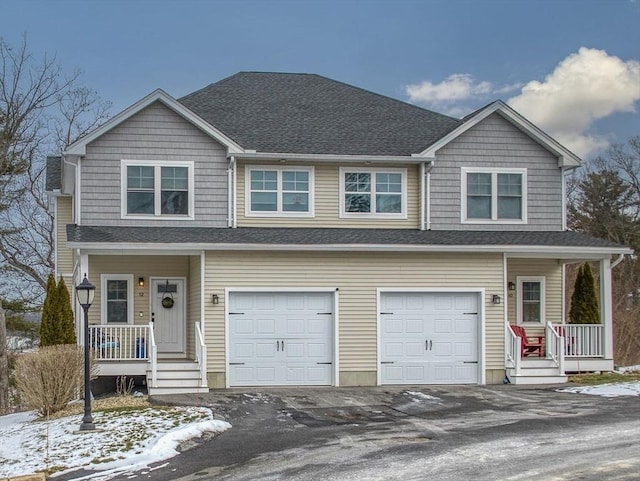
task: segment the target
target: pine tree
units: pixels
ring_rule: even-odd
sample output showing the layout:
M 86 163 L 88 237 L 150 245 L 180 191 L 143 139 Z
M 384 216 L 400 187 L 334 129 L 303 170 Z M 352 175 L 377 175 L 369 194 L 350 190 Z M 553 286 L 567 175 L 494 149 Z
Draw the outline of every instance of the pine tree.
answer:
M 574 287 L 574 291 L 571 300 L 571 306 L 569 316 L 571 324 L 600 324 L 600 317 L 599 306 L 595 286 L 594 278 L 589 264 L 586 263 L 579 268 Z
M 73 310 L 72 310 L 70 294 L 62 277 L 61 276 L 57 286 L 58 318 L 60 336 L 59 341 L 55 344 L 75 344 L 76 340 Z
M 55 344 L 56 332 L 56 319 L 57 315 L 56 308 L 56 300 L 57 294 L 56 283 L 54 275 L 50 274 L 47 279 L 46 294 L 45 300 L 43 305 L 41 325 L 40 328 L 40 346 L 49 346 Z

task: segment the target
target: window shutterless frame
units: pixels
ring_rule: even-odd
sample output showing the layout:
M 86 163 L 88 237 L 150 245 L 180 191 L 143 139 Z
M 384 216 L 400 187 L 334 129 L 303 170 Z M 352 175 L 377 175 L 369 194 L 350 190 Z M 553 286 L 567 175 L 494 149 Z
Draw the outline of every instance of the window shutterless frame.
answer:
M 142 219 L 155 220 L 159 219 L 188 220 L 194 220 L 194 162 L 188 161 L 121 160 L 121 219 Z
M 314 205 L 314 197 L 315 183 L 313 167 L 263 165 L 247 165 L 244 172 L 245 194 L 245 217 L 292 217 L 311 218 L 315 216 Z
M 466 224 L 527 224 L 527 168 L 473 168 L 461 167 L 461 196 L 460 201 L 461 223 Z
M 407 169 L 393 168 L 359 168 L 341 167 L 339 171 L 340 218 L 379 219 L 407 219 Z
M 117 325 L 120 324 L 133 324 L 134 305 L 133 284 L 134 279 L 133 274 L 101 274 L 100 281 L 101 323 Z

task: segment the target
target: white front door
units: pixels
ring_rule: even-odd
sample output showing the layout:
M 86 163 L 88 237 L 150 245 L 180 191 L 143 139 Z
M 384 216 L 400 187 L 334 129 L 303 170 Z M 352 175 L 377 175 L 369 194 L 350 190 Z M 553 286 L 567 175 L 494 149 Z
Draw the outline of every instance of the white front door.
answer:
M 474 293 L 423 292 L 407 293 L 386 292 L 381 295 L 380 323 L 381 351 L 380 367 L 382 384 L 462 384 L 478 382 L 478 294 Z
M 231 292 L 229 305 L 229 386 L 274 385 L 331 385 L 333 377 L 333 294 L 325 292 Z
M 154 334 L 159 353 L 171 353 L 176 354 L 185 352 L 186 306 L 185 298 L 184 279 L 174 278 L 153 278 L 151 282 L 151 316 L 154 323 Z

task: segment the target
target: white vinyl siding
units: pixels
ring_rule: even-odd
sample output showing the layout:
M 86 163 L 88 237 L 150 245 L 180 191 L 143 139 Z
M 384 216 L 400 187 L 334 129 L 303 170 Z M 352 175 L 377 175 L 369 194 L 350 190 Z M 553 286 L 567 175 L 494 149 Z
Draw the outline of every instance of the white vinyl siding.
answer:
M 268 217 L 246 216 L 248 207 L 245 202 L 246 192 L 245 171 L 245 163 L 239 161 L 237 169 L 237 204 L 236 208 L 238 227 L 318 227 L 337 228 L 344 227 L 416 229 L 420 227 L 419 217 L 419 179 L 417 166 L 409 166 L 406 170 L 406 218 L 373 217 L 369 216 L 347 218 L 340 218 L 340 167 L 359 169 L 363 164 L 348 164 L 318 163 L 313 166 L 314 186 L 314 217 L 272 216 Z M 267 166 L 260 164 L 247 164 L 251 166 L 282 168 L 280 163 Z M 385 165 L 382 170 L 394 169 L 394 166 Z
M 377 288 L 450 288 L 457 289 L 485 287 L 486 351 L 486 369 L 504 369 L 504 345 L 503 306 L 490 304 L 491 295 L 503 293 L 503 278 L 502 255 L 476 254 L 463 255 L 391 253 L 365 253 L 253 252 L 211 252 L 206 252 L 206 292 L 221 293 L 228 287 L 259 288 L 290 288 L 321 287 L 339 289 L 340 294 L 338 326 L 340 372 L 376 372 L 377 360 Z M 224 302 L 222 298 L 219 305 L 204 303 L 207 322 L 206 341 L 208 348 L 208 371 L 221 373 L 225 371 Z

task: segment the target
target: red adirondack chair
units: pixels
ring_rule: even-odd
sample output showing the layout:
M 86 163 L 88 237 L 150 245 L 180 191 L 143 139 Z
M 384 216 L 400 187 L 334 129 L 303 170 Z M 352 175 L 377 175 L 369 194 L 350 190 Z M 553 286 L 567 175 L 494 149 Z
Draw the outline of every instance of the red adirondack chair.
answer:
M 521 357 L 533 356 L 537 354 L 538 357 L 543 357 L 544 351 L 543 336 L 528 336 L 524 328 L 520 326 L 512 325 L 510 326 L 516 336 L 521 337 Z

